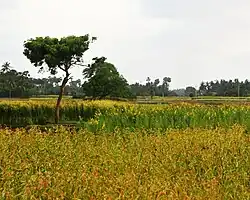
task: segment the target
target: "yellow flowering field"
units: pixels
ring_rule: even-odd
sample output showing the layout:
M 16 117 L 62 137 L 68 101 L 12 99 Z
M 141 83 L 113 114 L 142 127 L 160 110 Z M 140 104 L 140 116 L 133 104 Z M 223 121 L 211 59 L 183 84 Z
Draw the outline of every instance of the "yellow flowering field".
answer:
M 79 122 L 80 129 L 71 129 L 61 126 L 44 129 L 38 129 L 32 126 L 27 129 L 25 125 L 38 125 L 54 121 L 54 115 L 55 99 L 43 100 L 0 101 L 0 125 L 24 126 L 21 128 L 0 128 L 0 199 L 250 199 L 250 107 L 246 105 L 206 105 L 182 103 L 158 105 L 148 105 L 123 102 L 107 101 L 87 101 L 64 99 L 61 108 L 61 120 L 74 120 Z
M 234 126 L 229 129 L 217 128 L 212 130 L 199 128 L 193 129 L 161 131 L 141 130 L 135 130 L 131 132 L 124 130 L 115 131 L 111 133 L 99 132 L 97 134 L 84 130 L 77 132 L 60 127 L 55 130 L 44 133 L 36 129 L 32 129 L 27 132 L 25 129 L 0 129 L 0 199 L 150 199 L 235 199 L 250 199 L 250 135 L 245 133 L 245 129 L 240 126 Z
M 250 128 L 250 106 L 246 105 L 209 105 L 191 104 L 185 103 L 148 105 L 123 102 L 118 102 L 106 100 L 100 101 L 85 101 L 68 99 L 64 99 L 61 108 L 61 121 L 81 121 L 81 124 L 86 128 L 95 131 L 103 129 L 112 131 L 118 128 L 131 128 L 132 131 L 134 128 L 157 129 L 161 129 L 165 130 L 170 129 L 194 128 L 199 127 L 207 128 L 226 127 L 231 127 L 232 125 L 239 124 Z M 55 100 L 37 100 L 15 101 L 7 101 L 9 100 L 0 101 L 0 124 L 10 125 L 14 126 L 39 125 L 54 122 L 54 118 Z

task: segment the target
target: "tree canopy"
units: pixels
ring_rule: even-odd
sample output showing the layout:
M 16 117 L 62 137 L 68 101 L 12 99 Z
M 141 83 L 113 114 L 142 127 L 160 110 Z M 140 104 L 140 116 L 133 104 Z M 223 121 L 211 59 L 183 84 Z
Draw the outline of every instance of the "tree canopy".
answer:
M 28 94 L 26 93 L 31 86 L 30 77 L 29 71 L 19 72 L 12 68 L 9 62 L 5 62 L 2 66 L 0 72 L 0 91 L 2 91 L 1 97 L 4 96 L 8 96 L 9 98 L 19 96 L 24 96 Z
M 84 66 L 83 58 L 83 54 L 89 49 L 90 42 L 91 43 L 98 38 L 94 37 L 89 37 L 89 35 L 82 36 L 71 36 L 60 38 L 62 39 L 47 37 L 37 37 L 34 39 L 30 39 L 24 42 L 24 54 L 30 61 L 33 64 L 37 67 L 40 67 L 41 72 L 45 69 L 43 64 L 46 64 L 50 73 L 55 75 L 59 69 L 67 73 L 69 69 L 73 66 L 77 65 Z
M 88 96 L 90 96 L 94 98 L 103 98 L 108 96 L 113 97 L 127 97 L 131 96 L 131 93 L 129 89 L 127 81 L 124 77 L 120 75 L 116 68 L 113 64 L 106 62 L 103 61 L 107 60 L 104 57 L 100 58 L 95 58 L 93 64 L 88 66 L 83 72 L 84 77 L 88 80 L 84 82 L 83 87 L 83 92 Z
M 45 66 L 49 72 L 54 75 L 60 70 L 64 72 L 64 77 L 62 83 L 60 87 L 60 91 L 56 106 L 56 111 L 55 120 L 57 124 L 59 121 L 59 113 L 60 105 L 66 84 L 67 84 L 70 78 L 70 72 L 69 70 L 73 67 L 77 65 L 84 66 L 83 55 L 89 48 L 90 43 L 92 43 L 95 39 L 96 41 L 96 37 L 90 37 L 88 34 L 83 36 L 71 36 L 60 38 L 62 39 L 47 37 L 37 37 L 34 39 L 30 39 L 24 42 L 24 54 L 30 61 L 35 67 L 39 67 L 39 71 L 44 71 Z

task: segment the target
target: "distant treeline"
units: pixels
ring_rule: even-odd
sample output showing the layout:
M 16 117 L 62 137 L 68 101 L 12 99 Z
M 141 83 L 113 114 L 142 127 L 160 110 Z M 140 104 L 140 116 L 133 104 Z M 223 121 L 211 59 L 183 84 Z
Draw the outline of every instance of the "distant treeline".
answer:
M 148 96 L 188 96 L 192 97 L 197 96 L 248 96 L 250 93 L 250 84 L 249 80 L 241 81 L 237 79 L 231 80 L 220 80 L 201 83 L 198 89 L 191 86 L 189 86 L 184 89 L 169 90 L 169 85 L 171 82 L 171 77 L 165 77 L 161 82 L 159 78 L 153 81 L 148 77 L 145 84 L 136 83 L 129 85 L 124 77 L 123 77 L 117 72 L 115 67 L 108 63 L 101 69 L 113 69 L 104 71 L 96 72 L 96 76 L 91 79 L 83 81 L 79 79 L 76 80 L 70 79 L 69 83 L 65 86 L 64 94 L 76 97 L 94 96 L 96 99 L 98 96 L 103 97 L 109 96 L 114 97 L 125 97 Z M 0 97 L 26 97 L 46 95 L 58 95 L 60 91 L 60 84 L 62 81 L 62 77 L 51 76 L 44 78 L 39 78 L 31 77 L 28 71 L 20 72 L 14 69 L 10 65 L 10 63 L 4 63 L 0 71 Z M 113 70 L 113 72 L 108 72 Z

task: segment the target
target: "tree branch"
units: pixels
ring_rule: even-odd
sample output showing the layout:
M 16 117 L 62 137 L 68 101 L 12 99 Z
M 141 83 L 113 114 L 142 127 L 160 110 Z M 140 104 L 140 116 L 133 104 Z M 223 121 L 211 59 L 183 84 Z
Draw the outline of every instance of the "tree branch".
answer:
M 80 63 L 74 63 L 74 65 L 83 66 L 83 67 L 87 67 L 89 65 L 85 65 Z
M 68 71 L 66 69 L 61 67 L 62 66 L 58 66 L 58 68 L 65 72 Z
M 83 66 L 85 67 L 88 66 L 81 63 L 84 63 L 77 60 L 76 60 L 72 62 L 70 62 L 71 67 L 73 65 Z

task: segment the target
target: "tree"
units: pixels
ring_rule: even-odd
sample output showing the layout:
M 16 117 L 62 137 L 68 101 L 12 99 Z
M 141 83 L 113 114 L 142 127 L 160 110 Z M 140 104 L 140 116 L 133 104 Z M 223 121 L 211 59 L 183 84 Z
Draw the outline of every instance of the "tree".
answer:
M 17 71 L 10 66 L 10 63 L 7 62 L 3 64 L 1 69 L 0 72 L 0 85 L 1 97 L 6 97 L 8 96 L 10 98 L 14 96 L 17 97 L 23 97 L 24 93 L 25 92 L 26 92 L 26 96 L 28 91 L 32 86 L 32 82 L 31 84 L 30 76 L 28 71 L 20 72 Z
M 165 96 L 166 90 L 168 91 L 169 89 L 169 83 L 171 82 L 171 78 L 169 77 L 164 77 L 163 80 L 162 88 L 163 92 L 162 90 L 162 96 Z
M 187 90 L 183 89 L 177 89 L 170 91 L 173 92 L 177 95 L 175 96 L 185 96 L 185 91 Z
M 32 84 L 30 79 L 30 75 L 28 71 L 23 71 L 25 72 L 18 72 L 17 74 L 17 78 L 16 82 L 17 86 L 17 90 L 18 88 L 21 94 L 19 95 L 24 96 L 24 92 L 25 93 L 30 89 L 32 88 Z M 26 94 L 25 95 L 26 97 Z
M 154 97 L 156 95 L 158 86 L 160 82 L 160 80 L 159 79 L 155 79 L 154 84 L 153 82 L 154 88 Z
M 150 77 L 147 77 L 146 82 L 147 82 L 146 85 L 148 89 L 148 93 L 151 97 L 151 100 L 153 98 L 155 90 L 154 89 L 154 83 L 152 82 L 151 81 Z
M 101 58 L 95 58 L 94 60 L 95 62 L 87 67 L 83 72 L 84 78 L 87 78 L 88 80 L 84 82 L 83 87 L 83 91 L 85 95 L 90 96 L 93 98 L 101 98 L 101 99 L 108 96 L 113 97 L 128 97 L 132 94 L 131 93 L 128 87 L 128 84 L 125 78 L 121 76 L 114 65 L 110 63 L 106 62 L 103 62 L 107 59 L 103 57 Z
M 82 57 L 85 52 L 89 49 L 89 45 L 97 38 L 93 37 L 89 37 L 89 35 L 82 36 L 71 36 L 60 38 L 62 39 L 47 37 L 37 37 L 34 39 L 30 39 L 24 42 L 24 51 L 23 53 L 30 61 L 35 67 L 39 67 L 39 72 L 44 71 L 44 64 L 51 75 L 55 75 L 60 69 L 64 73 L 64 77 L 60 86 L 60 92 L 57 101 L 56 106 L 55 121 L 58 125 L 60 115 L 59 117 L 60 106 L 65 87 L 70 78 L 70 69 L 75 66 L 85 66 Z
M 139 83 L 135 83 L 135 84 L 130 85 L 131 89 L 133 95 L 138 96 L 143 96 L 148 95 L 148 89 L 147 84 L 145 85 Z
M 146 81 L 148 82 L 146 83 L 150 83 L 151 80 L 150 77 L 147 77 Z
M 159 85 L 160 81 L 159 79 L 155 79 L 154 84 L 155 88 L 156 87 Z
M 9 72 L 11 69 L 12 68 L 9 62 L 5 62 L 2 66 L 1 72 L 4 73 Z
M 76 96 L 80 93 L 80 90 L 82 86 L 81 81 L 82 80 L 78 79 L 76 80 L 71 80 L 69 83 L 69 87 L 71 95 Z
M 196 93 L 196 89 L 194 87 L 190 86 L 188 86 L 187 88 L 186 86 L 185 95 L 190 97 L 194 97 Z
M 3 89 L 8 91 L 9 93 L 9 98 L 13 97 L 12 96 L 12 92 L 17 85 L 17 80 L 18 72 L 15 70 L 10 68 L 12 68 L 9 63 L 7 62 L 3 64 L 2 67 L 1 71 L 0 71 L 3 78 L 2 77 L 1 84 Z

